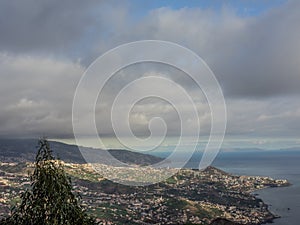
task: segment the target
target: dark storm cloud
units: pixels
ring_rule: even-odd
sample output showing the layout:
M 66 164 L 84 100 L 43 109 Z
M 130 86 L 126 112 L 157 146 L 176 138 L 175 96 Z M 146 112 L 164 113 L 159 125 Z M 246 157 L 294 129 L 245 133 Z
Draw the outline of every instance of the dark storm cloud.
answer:
M 225 41 L 230 47 L 226 47 L 224 52 L 220 44 L 220 51 L 216 50 L 215 58 L 212 61 L 212 65 L 215 69 L 216 74 L 223 85 L 227 94 L 232 97 L 252 97 L 256 98 L 300 94 L 300 33 L 300 26 L 297 25 L 300 20 L 300 5 L 299 1 L 293 1 L 281 8 L 275 10 L 251 21 L 246 22 L 242 29 L 237 32 L 230 40 Z
M 0 1 L 0 50 L 4 51 L 23 52 L 30 52 L 36 50 L 40 51 L 43 50 L 53 53 L 60 51 L 61 52 L 65 51 L 81 39 L 92 26 L 101 25 L 100 21 L 95 21 L 94 15 L 92 11 L 93 8 L 100 5 L 101 1 L 91 0 L 93 1 L 69 0 L 62 0 L 64 1 L 54 0 L 49 1 L 43 0 L 28 0 L 24 1 L 8 0 Z

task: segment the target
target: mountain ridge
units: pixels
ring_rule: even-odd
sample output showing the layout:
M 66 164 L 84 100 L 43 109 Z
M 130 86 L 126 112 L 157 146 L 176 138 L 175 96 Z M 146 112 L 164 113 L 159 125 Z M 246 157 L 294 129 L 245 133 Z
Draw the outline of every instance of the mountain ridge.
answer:
M 5 161 L 12 162 L 19 161 L 24 162 L 28 161 L 31 162 L 35 160 L 35 156 L 37 151 L 38 141 L 37 139 L 0 139 L 0 161 Z M 99 151 L 99 155 L 102 154 L 104 158 L 106 154 L 100 151 L 108 151 L 111 155 L 119 160 L 119 161 L 130 164 L 143 165 L 148 165 L 157 163 L 163 160 L 163 158 L 147 154 L 135 152 L 127 150 L 119 149 L 112 149 L 106 150 L 93 148 L 83 147 L 79 147 L 86 150 L 96 152 L 94 151 Z M 49 141 L 50 146 L 55 156 L 62 160 L 66 162 L 83 164 L 87 162 L 82 155 L 77 145 L 71 145 L 56 141 Z

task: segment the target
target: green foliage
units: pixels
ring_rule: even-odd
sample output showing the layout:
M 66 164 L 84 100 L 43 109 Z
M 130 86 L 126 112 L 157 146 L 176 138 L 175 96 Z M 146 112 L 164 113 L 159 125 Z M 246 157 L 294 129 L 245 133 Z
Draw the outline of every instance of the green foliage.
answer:
M 168 200 L 167 198 L 166 205 L 166 206 L 170 207 L 171 209 L 175 208 L 173 209 L 182 209 L 184 208 L 188 205 L 187 201 L 181 199 L 173 198 L 169 198 Z
M 61 163 L 53 157 L 48 141 L 42 138 L 39 142 L 39 148 L 36 156 L 35 167 L 34 171 L 31 177 L 31 188 L 20 195 L 21 199 L 20 205 L 12 210 L 11 216 L 0 222 L 4 225 L 89 225 L 96 224 L 95 220 L 87 214 L 79 204 L 79 196 L 74 195 L 72 192 L 72 186 L 70 177 L 67 176 Z

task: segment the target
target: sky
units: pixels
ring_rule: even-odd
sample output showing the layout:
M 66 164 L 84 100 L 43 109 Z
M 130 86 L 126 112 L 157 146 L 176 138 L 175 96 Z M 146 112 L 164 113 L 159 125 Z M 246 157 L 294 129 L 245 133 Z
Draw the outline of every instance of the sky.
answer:
M 258 145 L 268 143 L 272 140 L 291 140 L 292 145 L 300 145 L 300 28 L 300 2 L 284 0 L 213 1 L 195 0 L 188 1 L 166 0 L 143 1 L 135 0 L 121 1 L 41 0 L 28 0 L 20 1 L 2 0 L 0 4 L 0 133 L 0 137 L 36 137 L 45 136 L 55 139 L 73 138 L 72 119 L 72 104 L 75 91 L 80 79 L 90 64 L 98 57 L 110 49 L 129 42 L 143 40 L 161 40 L 174 42 L 192 50 L 202 58 L 214 73 L 222 88 L 227 106 L 227 122 L 226 139 L 248 139 Z M 209 108 L 203 94 L 181 71 L 164 65 L 152 63 L 145 63 L 141 65 L 130 66 L 115 74 L 114 78 L 107 85 L 99 99 L 96 111 L 96 121 L 100 136 L 110 137 L 114 135 L 110 121 L 110 107 L 117 92 L 130 81 L 142 76 L 160 75 L 176 81 L 190 94 L 197 105 L 201 127 L 201 135 L 208 136 L 211 127 Z M 168 135 L 175 136 L 179 134 L 178 116 L 170 104 L 160 100 L 147 99 L 134 106 L 130 119 L 131 127 L 136 135 L 149 136 L 148 122 L 155 116 L 161 116 L 168 126 Z

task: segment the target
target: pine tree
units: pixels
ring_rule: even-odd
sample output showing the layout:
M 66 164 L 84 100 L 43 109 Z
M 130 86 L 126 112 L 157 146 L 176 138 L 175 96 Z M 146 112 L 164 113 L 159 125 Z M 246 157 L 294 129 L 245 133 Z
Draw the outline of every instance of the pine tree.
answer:
M 21 195 L 21 204 L 13 210 L 11 216 L 0 222 L 5 225 L 92 225 L 96 224 L 95 219 L 88 215 L 79 204 L 79 196 L 74 195 L 72 191 L 72 185 L 70 177 L 65 172 L 62 163 L 54 158 L 48 142 L 45 138 L 39 141 L 39 148 L 36 156 L 34 172 L 31 176 L 31 188 L 23 193 Z

